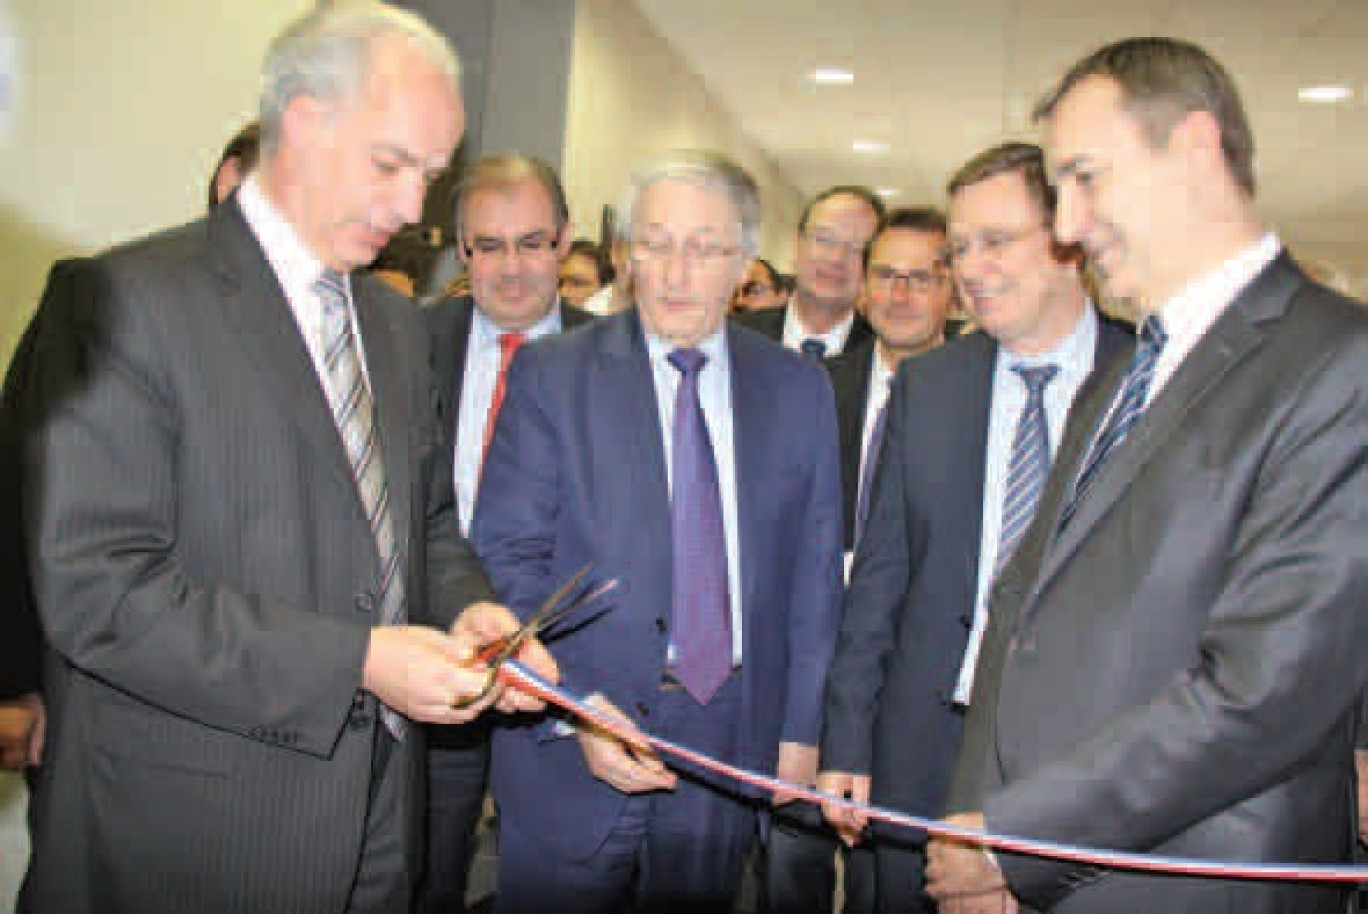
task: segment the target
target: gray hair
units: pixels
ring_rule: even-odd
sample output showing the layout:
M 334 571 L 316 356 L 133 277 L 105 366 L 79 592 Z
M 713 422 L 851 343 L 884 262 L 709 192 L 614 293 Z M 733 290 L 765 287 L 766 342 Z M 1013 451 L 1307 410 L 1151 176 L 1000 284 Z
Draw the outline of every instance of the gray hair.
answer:
M 631 243 L 634 216 L 642 194 L 650 187 L 666 181 L 679 181 L 710 189 L 723 190 L 738 214 L 742 250 L 749 257 L 755 255 L 758 250 L 761 210 L 758 186 L 750 174 L 730 158 L 718 152 L 707 150 L 683 150 L 666 153 L 649 160 L 636 171 L 619 207 L 620 217 L 615 228 L 618 241 Z
M 259 107 L 262 146 L 272 151 L 278 141 L 283 112 L 293 99 L 303 96 L 333 101 L 357 97 L 368 73 L 372 48 L 379 39 L 394 38 L 405 40 L 410 48 L 451 80 L 454 91 L 459 91 L 460 64 L 449 42 L 417 14 L 377 2 L 350 2 L 331 3 L 297 19 L 270 43 L 262 68 Z

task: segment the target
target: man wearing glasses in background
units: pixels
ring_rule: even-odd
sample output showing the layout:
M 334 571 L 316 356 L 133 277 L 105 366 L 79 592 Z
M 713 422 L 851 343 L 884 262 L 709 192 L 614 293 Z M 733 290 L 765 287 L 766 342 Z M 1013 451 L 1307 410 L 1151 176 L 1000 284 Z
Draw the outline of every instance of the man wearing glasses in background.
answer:
M 861 284 L 864 250 L 883 219 L 885 208 L 879 197 L 867 188 L 859 186 L 836 186 L 819 193 L 805 208 L 798 225 L 795 252 L 795 290 L 787 306 L 758 309 L 736 317 L 739 322 L 817 360 L 835 355 L 873 336 L 867 321 L 855 310 Z
M 894 381 L 866 525 L 857 547 L 838 646 L 827 686 L 819 784 L 828 790 L 923 815 L 941 815 L 969 701 L 987 591 L 1029 521 L 1072 400 L 1091 370 L 1127 346 L 1128 332 L 1101 319 L 1082 288 L 1076 251 L 1054 244 L 1049 229 L 1055 205 L 1038 146 L 1009 142 L 970 159 L 949 182 L 949 240 L 945 250 L 964 305 L 980 329 L 919 358 L 904 362 Z M 922 894 L 923 846 L 875 831 L 880 912 L 932 912 L 935 907 Z M 827 815 L 848 842 L 857 842 L 867 821 L 833 809 Z
M 953 292 L 945 262 L 946 220 L 942 211 L 928 207 L 898 209 L 889 213 L 867 248 L 863 300 L 874 337 L 826 361 L 836 399 L 843 482 L 844 545 L 847 569 L 867 514 L 872 479 L 883 434 L 885 409 L 891 382 L 900 363 L 944 343 L 943 326 Z M 768 864 L 765 868 L 761 907 L 764 911 L 815 914 L 832 911 L 836 883 L 835 856 L 836 841 L 817 808 L 797 803 L 771 833 Z M 845 855 L 844 910 L 849 914 L 873 912 L 875 903 L 874 858 L 867 845 Z
M 588 563 L 597 579 L 618 581 L 605 612 L 553 643 L 567 685 L 605 710 L 705 752 L 806 784 L 815 778 L 821 694 L 837 626 L 840 597 L 840 491 L 835 412 L 829 383 L 819 367 L 724 319 L 730 299 L 756 246 L 760 215 L 757 188 L 748 174 L 720 154 L 699 152 L 664 155 L 639 171 L 620 210 L 635 308 L 596 321 L 584 330 L 533 344 L 514 362 L 485 470 L 472 538 L 498 593 L 520 611 L 536 606 L 558 583 Z M 491 782 L 500 810 L 499 912 L 728 911 L 733 903 L 755 829 L 755 804 L 684 766 L 672 771 L 650 751 L 585 726 L 573 730 L 551 716 L 536 726 L 496 729 Z
M 438 302 L 424 312 L 432 343 L 444 448 L 454 454 L 454 479 L 461 533 L 469 534 L 487 443 L 502 400 L 508 366 L 522 343 L 584 323 L 592 316 L 558 301 L 558 273 L 569 239 L 568 211 L 563 189 L 552 167 L 535 159 L 513 154 L 488 156 L 473 165 L 462 181 L 455 210 L 457 250 L 466 267 L 471 294 Z M 488 759 L 488 724 L 479 721 L 464 727 L 429 727 L 429 807 L 426 875 L 420 897 L 420 914 L 463 913 L 466 884 L 485 788 Z

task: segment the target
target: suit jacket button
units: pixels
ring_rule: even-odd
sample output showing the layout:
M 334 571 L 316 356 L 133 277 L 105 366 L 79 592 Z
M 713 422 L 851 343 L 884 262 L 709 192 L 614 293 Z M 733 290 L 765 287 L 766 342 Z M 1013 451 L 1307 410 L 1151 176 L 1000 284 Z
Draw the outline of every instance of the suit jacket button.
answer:
M 636 702 L 635 708 L 641 717 L 649 717 L 650 713 L 650 707 L 644 702 Z
M 362 592 L 356 596 L 355 605 L 357 610 L 364 613 L 372 613 L 375 609 L 375 598 L 370 592 Z
M 654 621 L 654 625 L 657 632 L 663 634 L 667 632 L 668 626 L 666 620 L 662 617 L 657 617 Z
M 973 623 L 973 618 L 971 614 L 963 613 L 958 616 L 958 620 L 963 627 L 967 630 L 972 629 Z

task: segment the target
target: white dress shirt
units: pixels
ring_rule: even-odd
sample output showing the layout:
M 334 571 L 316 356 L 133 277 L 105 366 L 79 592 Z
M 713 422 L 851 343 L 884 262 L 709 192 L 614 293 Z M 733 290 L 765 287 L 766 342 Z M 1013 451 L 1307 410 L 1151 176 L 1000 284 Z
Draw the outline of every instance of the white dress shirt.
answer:
M 739 529 L 734 428 L 729 354 L 724 330 L 720 329 L 696 346 L 708 357 L 699 375 L 699 394 L 705 423 L 711 440 L 718 477 L 727 560 L 728 590 L 730 599 L 733 667 L 741 665 L 743 624 L 740 579 Z M 646 338 L 662 435 L 667 480 L 672 492 L 673 476 L 672 460 L 675 401 L 682 374 L 667 359 L 677 346 L 648 332 Z M 676 648 L 670 644 L 667 658 L 672 662 Z
M 490 408 L 498 378 L 501 356 L 499 337 L 504 332 L 491 321 L 479 307 L 474 307 L 472 314 L 455 429 L 454 483 L 457 500 L 459 526 L 463 535 L 468 536 L 478 494 Z M 561 331 L 560 303 L 558 299 L 546 315 L 523 332 L 528 342 Z
M 1037 356 L 1023 356 L 999 345 L 994 370 L 985 465 L 980 548 L 973 624 L 954 692 L 957 704 L 967 705 L 971 698 L 975 671 L 987 620 L 987 598 L 993 581 L 1001 535 L 1003 502 L 1005 498 L 1013 438 L 1028 396 L 1024 382 L 1013 369 L 1019 365 L 1030 366 L 1057 365 L 1060 371 L 1044 390 L 1044 404 L 1051 457 L 1057 449 L 1075 395 L 1093 368 L 1100 320 L 1090 302 L 1072 332 L 1051 351 Z
M 324 337 L 323 303 L 313 287 L 324 271 L 324 265 L 307 247 L 292 226 L 261 190 L 256 175 L 252 174 L 242 184 L 236 198 L 251 231 L 256 238 L 281 286 L 312 361 L 323 390 L 327 391 L 326 344 Z M 368 385 L 370 380 L 360 328 L 350 287 L 350 275 L 343 275 L 350 318 L 358 348 L 362 370 Z
M 1155 366 L 1155 373 L 1146 397 L 1146 406 L 1165 385 L 1176 369 L 1244 287 L 1275 258 L 1282 247 L 1277 235 L 1269 231 L 1258 241 L 1212 270 L 1191 282 L 1160 307 L 1158 312 L 1167 336 L 1167 342 Z

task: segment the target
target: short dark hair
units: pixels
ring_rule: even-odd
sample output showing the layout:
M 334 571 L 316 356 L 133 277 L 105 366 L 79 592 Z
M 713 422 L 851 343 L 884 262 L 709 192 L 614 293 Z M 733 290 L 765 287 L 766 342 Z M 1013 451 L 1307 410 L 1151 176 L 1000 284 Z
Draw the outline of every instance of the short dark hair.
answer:
M 1075 64 L 1035 107 L 1034 117 L 1037 121 L 1050 118 L 1064 96 L 1089 76 L 1109 78 L 1118 84 L 1124 108 L 1137 123 L 1153 148 L 1164 147 L 1176 123 L 1190 112 L 1203 111 L 1212 115 L 1218 124 L 1225 161 L 1232 178 L 1252 197 L 1256 187 L 1254 168 L 1255 145 L 1249 122 L 1233 79 L 1223 67 L 1200 46 L 1178 39 L 1162 37 L 1145 37 L 1122 40 L 1105 46 Z
M 227 162 L 233 159 L 238 159 L 240 173 L 244 176 L 256 167 L 260 151 L 261 129 L 258 121 L 252 120 L 243 126 L 229 141 L 223 150 L 216 166 L 211 173 L 208 188 L 208 205 L 210 209 L 222 201 L 216 198 L 218 176 Z
M 457 189 L 454 212 L 456 236 L 459 243 L 464 244 L 464 207 L 468 197 L 481 190 L 493 189 L 498 190 L 507 189 L 526 181 L 533 181 L 546 191 L 551 202 L 556 232 L 560 231 L 569 221 L 568 204 L 564 190 L 556 171 L 549 165 L 537 158 L 513 153 L 486 156 L 475 162 L 463 176 Z
M 797 228 L 800 234 L 805 231 L 813 209 L 825 201 L 838 196 L 849 196 L 857 198 L 868 204 L 875 213 L 879 223 L 882 224 L 886 214 L 886 207 L 882 199 L 869 187 L 861 185 L 837 185 L 824 190 L 811 199 L 805 206 L 801 213 Z
M 1045 224 L 1052 224 L 1057 204 L 1056 190 L 1048 180 L 1043 151 L 1038 145 L 1011 140 L 976 154 L 958 169 L 947 184 L 947 195 L 951 197 L 965 188 L 982 182 L 1002 174 L 1015 173 L 1020 175 L 1029 193 L 1038 205 Z
M 759 265 L 766 271 L 771 286 L 777 291 L 779 287 L 780 278 L 778 272 L 770 262 L 764 258 L 758 257 L 754 257 L 751 262 Z
M 598 281 L 601 286 L 611 284 L 615 278 L 616 272 L 609 257 L 600 245 L 587 238 L 577 238 L 570 245 L 567 251 L 566 257 L 578 255 L 591 259 L 595 265 Z
M 892 230 L 907 230 L 946 236 L 948 232 L 946 215 L 940 209 L 929 206 L 918 206 L 914 207 L 901 207 L 890 210 L 865 249 L 863 260 L 867 269 L 871 253 L 880 239 Z

